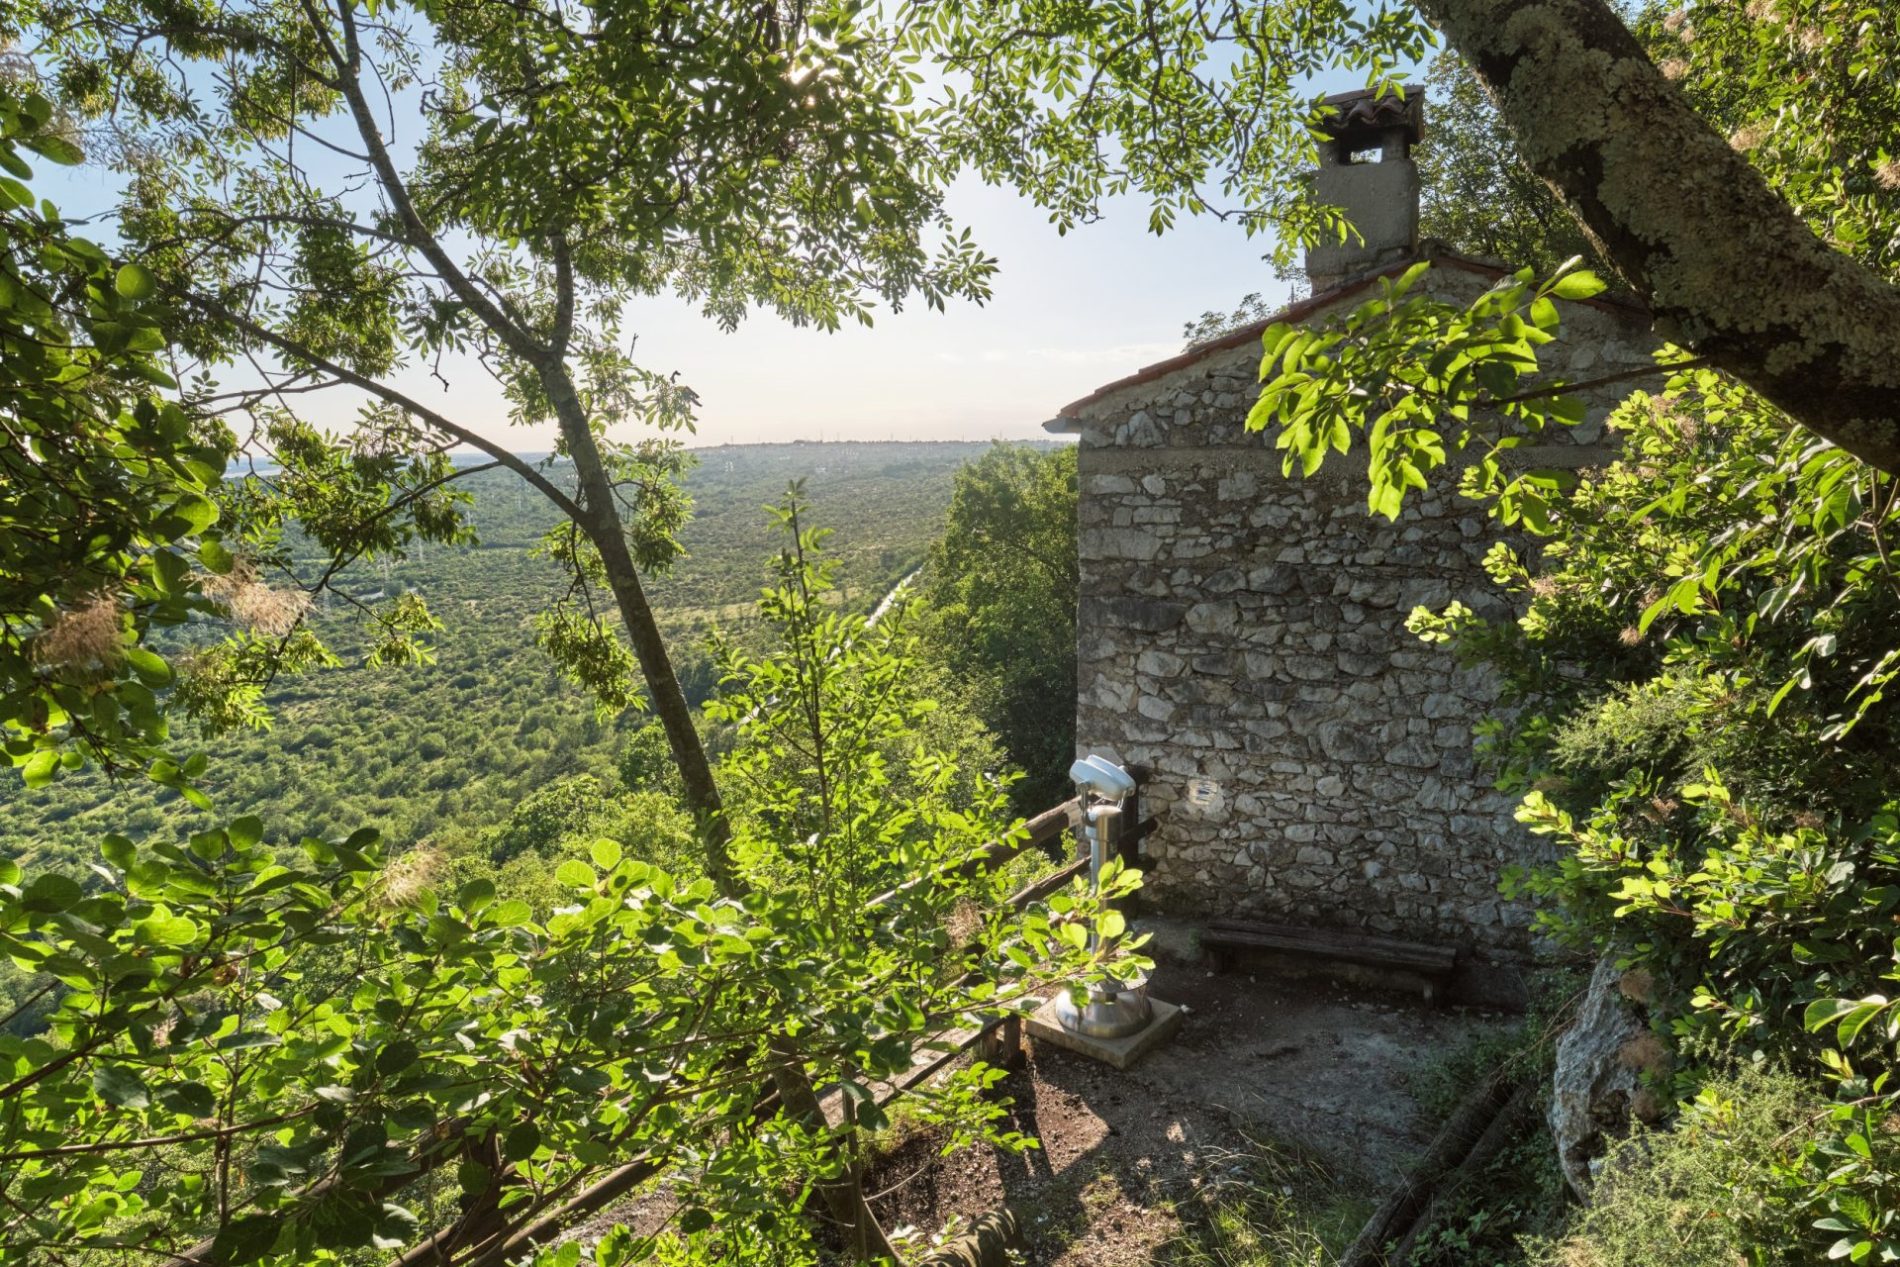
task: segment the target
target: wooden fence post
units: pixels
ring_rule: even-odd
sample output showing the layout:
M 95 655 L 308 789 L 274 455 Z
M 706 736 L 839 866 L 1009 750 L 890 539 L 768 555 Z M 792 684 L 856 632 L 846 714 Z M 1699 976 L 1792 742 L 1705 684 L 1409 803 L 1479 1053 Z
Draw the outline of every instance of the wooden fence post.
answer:
M 986 1064 L 1002 1069 L 1015 1069 L 1021 1065 L 1023 1058 L 1021 1040 L 1022 1026 L 1020 1017 L 1012 1015 L 981 1033 L 975 1048 L 976 1058 Z

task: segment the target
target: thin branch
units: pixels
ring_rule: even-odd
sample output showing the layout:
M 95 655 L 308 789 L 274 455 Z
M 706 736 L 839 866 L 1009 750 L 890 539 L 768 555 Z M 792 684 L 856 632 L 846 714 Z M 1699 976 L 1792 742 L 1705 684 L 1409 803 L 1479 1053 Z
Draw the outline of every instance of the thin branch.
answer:
M 345 44 L 339 48 L 311 0 L 302 1 L 318 36 L 340 72 L 342 91 L 379 183 L 411 240 L 410 244 L 423 255 L 445 283 L 515 354 L 533 362 L 546 359 L 548 350 L 540 345 L 472 280 L 443 247 L 435 233 L 421 217 L 375 121 L 360 81 L 361 54 L 352 6 L 344 2 L 337 10 Z
M 111 1152 L 155 1148 L 212 1139 L 225 1139 L 235 1135 L 271 1128 L 306 1116 L 319 1106 L 311 1105 L 299 1110 L 234 1126 L 172 1135 L 80 1144 L 61 1145 L 43 1149 L 33 1149 L 0 1153 L 0 1162 L 18 1162 L 63 1156 L 96 1155 Z
M 1709 363 L 1708 357 L 1695 357 L 1689 359 L 1646 365 L 1591 379 L 1553 384 L 1531 389 L 1508 396 L 1488 399 L 1477 402 L 1484 407 L 1493 407 L 1624 382 L 1660 374 L 1670 374 L 1681 370 L 1701 367 Z
M 569 517 L 580 523 L 582 510 L 532 464 L 490 440 L 459 425 L 389 385 L 349 369 L 314 352 L 300 342 L 236 312 L 219 301 L 202 295 L 187 294 L 179 296 L 186 302 L 224 320 L 279 351 L 408 412 L 425 423 L 485 453 L 535 487 Z

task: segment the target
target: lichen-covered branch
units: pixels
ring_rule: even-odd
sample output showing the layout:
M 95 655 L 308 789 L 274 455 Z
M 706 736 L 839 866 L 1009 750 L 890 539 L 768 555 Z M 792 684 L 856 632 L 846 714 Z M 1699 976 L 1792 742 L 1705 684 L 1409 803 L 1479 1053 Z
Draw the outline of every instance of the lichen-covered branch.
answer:
M 1755 389 L 1805 426 L 1884 471 L 1900 474 L 1900 291 L 1820 239 L 1662 74 L 1606 0 L 1419 0 L 1419 9 L 1439 27 L 1486 84 L 1529 166 L 1553 187 L 1630 285 L 1647 300 L 1661 335 L 1694 351 Z

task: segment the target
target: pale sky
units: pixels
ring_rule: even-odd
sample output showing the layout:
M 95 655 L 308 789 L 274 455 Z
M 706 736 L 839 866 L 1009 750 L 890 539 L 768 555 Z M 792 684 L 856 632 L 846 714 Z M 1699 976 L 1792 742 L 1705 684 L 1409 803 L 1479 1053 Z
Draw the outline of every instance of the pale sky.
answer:
M 1100 385 L 1181 350 L 1181 325 L 1211 308 L 1230 309 L 1251 290 L 1276 298 L 1286 290 L 1263 257 L 1271 243 L 1210 218 L 1182 222 L 1160 238 L 1146 231 L 1146 205 L 1132 200 L 1110 207 L 1104 220 L 1061 236 L 1026 199 L 967 178 L 952 189 L 949 210 L 1000 263 L 992 299 L 981 307 L 965 302 L 940 313 L 919 304 L 866 329 L 853 325 L 830 335 L 759 315 L 729 336 L 678 302 L 649 301 L 635 307 L 630 323 L 643 364 L 678 372 L 702 397 L 699 439 L 703 443 L 805 439 L 1046 438 L 1039 426 L 1062 406 Z
M 1037 207 L 1014 193 L 965 177 L 950 190 L 947 209 L 1000 264 L 988 304 L 953 303 L 940 313 L 917 301 L 898 314 L 881 313 L 871 329 L 852 323 L 831 334 L 758 313 L 730 335 L 682 301 L 659 297 L 632 303 L 625 326 L 642 366 L 678 377 L 702 398 L 694 445 L 810 440 L 1048 438 L 1040 426 L 1064 405 L 1103 384 L 1182 349 L 1181 326 L 1210 308 L 1230 309 L 1251 290 L 1277 297 L 1285 290 L 1264 258 L 1271 241 L 1211 218 L 1182 222 L 1160 238 L 1148 232 L 1146 203 L 1128 198 L 1110 207 L 1102 221 L 1060 236 Z M 404 387 L 425 403 L 519 452 L 552 448 L 553 427 L 513 428 L 480 367 L 447 368 L 448 389 L 423 372 L 405 375 Z M 340 422 L 354 409 L 338 397 L 334 417 Z M 636 438 L 640 428 L 629 424 L 616 438 Z
M 1146 203 L 1130 198 L 1107 205 L 1104 220 L 1059 236 L 1044 213 L 1019 196 L 966 177 L 951 189 L 947 209 L 1000 264 L 988 304 L 954 303 L 943 313 L 918 303 L 898 315 L 882 314 L 870 330 L 852 324 L 834 334 L 795 328 L 772 315 L 756 315 L 731 335 L 678 300 L 652 299 L 633 304 L 626 326 L 643 366 L 680 376 L 703 400 L 694 445 L 815 439 L 1044 439 L 1040 425 L 1065 404 L 1104 383 L 1181 350 L 1181 326 L 1210 308 L 1230 309 L 1251 290 L 1278 300 L 1286 291 L 1263 258 L 1271 244 L 1213 218 L 1182 219 L 1163 237 L 1148 233 Z M 404 388 L 464 425 L 519 452 L 551 448 L 552 428 L 512 428 L 491 381 L 476 365 L 449 366 L 447 389 L 422 370 L 403 375 Z M 36 162 L 35 187 L 73 217 L 95 212 L 112 201 L 116 181 L 99 168 L 64 169 Z M 314 422 L 338 425 L 354 414 L 355 402 L 340 392 L 300 401 Z M 220 376 L 235 382 L 247 377 L 232 368 Z

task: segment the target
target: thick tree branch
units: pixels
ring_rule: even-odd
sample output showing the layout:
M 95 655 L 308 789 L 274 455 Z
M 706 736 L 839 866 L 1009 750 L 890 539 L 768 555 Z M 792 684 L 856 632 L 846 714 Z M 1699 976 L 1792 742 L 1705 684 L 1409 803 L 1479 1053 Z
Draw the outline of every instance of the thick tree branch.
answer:
M 1649 304 L 1658 331 L 1754 388 L 1804 426 L 1888 474 L 1900 473 L 1900 291 L 1822 241 L 1658 70 L 1607 0 L 1418 0 L 1419 9 L 1442 30 L 1483 81 L 1530 167 L 1558 193 L 1606 257 Z
M 555 357 L 564 359 L 572 338 L 575 312 L 575 281 L 569 244 L 565 232 L 556 232 L 552 238 L 552 255 L 555 275 L 556 303 L 551 340 L 551 349 Z

